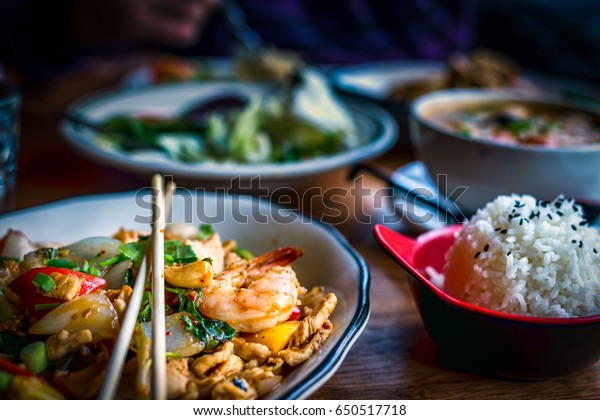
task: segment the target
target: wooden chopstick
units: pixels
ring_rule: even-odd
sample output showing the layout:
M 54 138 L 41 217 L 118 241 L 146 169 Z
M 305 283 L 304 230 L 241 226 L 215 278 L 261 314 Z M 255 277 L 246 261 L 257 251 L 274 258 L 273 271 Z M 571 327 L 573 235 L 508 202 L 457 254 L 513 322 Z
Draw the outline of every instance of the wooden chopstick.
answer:
M 154 229 L 153 234 L 149 241 L 147 249 L 134 284 L 133 292 L 112 354 L 102 386 L 97 398 L 101 400 L 109 400 L 114 398 L 118 389 L 119 383 L 140 309 L 143 296 L 148 278 L 149 266 L 156 266 L 151 262 L 155 251 Z M 165 191 L 163 204 L 155 209 L 154 221 L 159 220 L 162 213 L 164 219 L 170 214 L 172 201 L 176 188 L 174 181 L 169 181 Z M 153 397 L 158 398 L 162 397 L 166 398 L 166 367 L 164 367 L 164 379 L 155 380 L 153 375 L 153 389 L 159 390 L 159 395 L 155 395 L 153 390 Z M 155 189 L 155 202 L 157 197 L 163 197 L 162 190 L 162 177 L 158 176 L 160 189 Z M 163 244 L 160 249 L 164 251 L 164 221 L 163 219 L 162 232 L 158 232 L 163 239 Z M 153 325 L 152 329 L 153 337 L 157 337 L 154 327 L 156 317 L 152 316 Z M 163 306 L 152 306 L 155 307 L 164 307 L 164 283 L 162 282 L 163 288 L 162 298 Z M 161 278 L 163 271 L 152 268 L 152 273 L 159 272 Z M 164 330 L 165 326 L 164 317 L 164 312 L 160 311 L 163 318 L 162 325 Z M 166 364 L 166 356 L 162 356 L 161 360 Z M 158 260 L 163 262 L 164 268 L 164 256 Z M 153 179 L 153 183 L 158 181 L 157 179 Z M 153 355 L 157 351 L 153 348 Z M 161 337 L 166 337 L 164 332 Z
M 118 388 L 120 379 L 129 348 L 132 335 L 135 327 L 143 296 L 147 279 L 147 265 L 148 259 L 144 257 L 134 284 L 132 295 L 114 348 L 101 389 L 97 398 L 101 400 L 107 400 L 114 399 Z
M 164 233 L 166 212 L 163 179 L 161 175 L 157 174 L 152 178 L 153 194 L 153 209 L 154 219 L 152 225 L 152 313 L 152 370 L 151 393 L 153 399 L 162 400 L 167 399 L 166 376 L 166 318 L 164 309 L 165 305 L 164 272 Z

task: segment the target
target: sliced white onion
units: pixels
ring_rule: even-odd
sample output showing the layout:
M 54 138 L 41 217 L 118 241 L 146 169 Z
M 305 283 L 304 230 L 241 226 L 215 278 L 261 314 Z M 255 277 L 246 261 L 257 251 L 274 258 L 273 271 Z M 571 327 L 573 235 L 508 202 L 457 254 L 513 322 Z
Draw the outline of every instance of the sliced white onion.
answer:
M 31 326 L 29 333 L 34 334 L 50 335 L 65 330 L 71 333 L 86 329 L 90 329 L 95 338 L 114 338 L 117 336 L 120 326 L 117 313 L 111 302 L 103 292 L 96 292 L 77 297 L 60 305 Z
M 125 278 L 127 270 L 132 267 L 133 262 L 128 259 L 116 263 L 109 269 L 103 277 L 107 282 L 106 289 L 121 289 L 125 282 Z
M 95 261 L 100 262 L 114 257 L 119 255 L 119 248 L 122 244 L 120 241 L 113 238 L 97 236 L 99 237 L 89 237 L 67 246 L 61 249 L 66 249 L 73 253 L 82 260 L 90 260 L 100 254 L 100 257 L 96 258 Z
M 166 339 L 166 351 L 169 353 L 174 353 L 183 357 L 191 356 L 201 352 L 206 345 L 190 332 L 185 329 L 185 325 L 182 319 L 182 317 L 187 314 L 184 312 L 180 312 L 166 317 L 166 330 L 167 334 Z M 151 339 L 152 335 L 151 322 L 146 322 L 141 324 L 142 329 L 148 338 Z
M 34 245 L 25 234 L 17 230 L 10 229 L 0 241 L 0 256 L 16 258 L 22 260 L 25 255 L 35 249 Z

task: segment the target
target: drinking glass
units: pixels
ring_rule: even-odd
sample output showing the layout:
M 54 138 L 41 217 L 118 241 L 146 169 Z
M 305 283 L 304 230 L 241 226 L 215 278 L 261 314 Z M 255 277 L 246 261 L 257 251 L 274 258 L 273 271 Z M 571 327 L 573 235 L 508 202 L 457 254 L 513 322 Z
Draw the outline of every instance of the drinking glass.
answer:
M 0 78 L 0 213 L 12 210 L 14 206 L 15 185 L 16 181 L 18 147 L 19 143 L 20 113 L 21 96 L 19 91 L 15 85 L 4 79 Z

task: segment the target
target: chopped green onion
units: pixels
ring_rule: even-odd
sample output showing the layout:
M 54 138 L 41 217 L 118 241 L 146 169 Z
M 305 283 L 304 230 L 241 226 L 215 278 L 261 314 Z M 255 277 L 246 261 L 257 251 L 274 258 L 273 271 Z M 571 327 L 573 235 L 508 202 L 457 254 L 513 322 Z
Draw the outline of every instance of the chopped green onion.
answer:
M 4 371 L 0 371 L 0 393 L 6 391 L 10 388 L 13 375 L 9 373 Z
M 238 248 L 240 247 L 236 248 L 235 253 L 242 258 L 248 260 L 254 258 L 254 254 L 248 250 L 243 248 Z
M 120 261 L 120 257 L 118 256 L 117 256 L 98 263 L 98 267 L 103 268 L 114 264 Z
M 37 304 L 34 306 L 35 310 L 44 310 L 53 309 L 61 305 L 60 301 L 55 303 L 49 303 L 41 304 Z
M 208 239 L 215 233 L 211 225 L 207 224 L 202 224 L 204 225 L 199 226 L 198 232 L 196 236 L 196 238 L 200 240 L 204 240 Z
M 125 275 L 125 285 L 132 287 L 133 287 L 134 283 L 133 278 L 133 272 L 132 268 L 130 268 L 126 270 Z
M 176 353 L 170 352 L 166 352 L 165 354 L 167 358 L 178 358 L 182 357 L 181 355 Z
M 141 264 L 145 254 L 146 250 L 147 242 L 140 239 L 140 241 L 128 243 L 120 247 L 119 250 L 124 257 L 132 260 L 135 266 L 139 267 Z
M 37 288 L 45 293 L 48 293 L 55 288 L 56 284 L 53 278 L 48 275 L 42 273 L 38 273 L 32 280 L 33 283 Z
M 40 341 L 36 341 L 28 345 L 22 349 L 20 355 L 21 359 L 25 364 L 28 369 L 37 374 L 42 373 L 47 367 L 47 361 L 46 348 L 44 342 Z
M 140 322 L 147 322 L 151 320 L 152 297 L 152 293 L 149 291 L 144 291 L 140 310 L 138 314 L 137 321 Z
M 209 257 L 205 258 L 201 260 L 204 261 L 209 262 L 212 266 L 213 262 L 213 259 Z
M 50 267 L 73 269 L 77 268 L 77 264 L 74 262 L 64 259 L 44 259 L 43 264 L 49 267 Z
M 80 270 L 81 272 L 92 275 L 97 277 L 101 276 L 101 271 L 97 268 L 93 266 L 87 261 L 86 261 L 83 266 Z

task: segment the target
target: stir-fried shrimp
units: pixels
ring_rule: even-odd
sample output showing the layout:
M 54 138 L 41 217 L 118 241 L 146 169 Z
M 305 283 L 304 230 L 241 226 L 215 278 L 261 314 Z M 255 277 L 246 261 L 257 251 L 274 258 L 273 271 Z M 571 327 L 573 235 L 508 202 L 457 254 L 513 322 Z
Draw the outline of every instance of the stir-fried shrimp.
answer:
M 333 330 L 329 317 L 336 304 L 335 296 L 316 286 L 308 294 L 289 265 L 304 253 L 297 247 L 282 248 L 253 258 L 250 250 L 238 247 L 236 240 L 223 241 L 207 224 L 198 229 L 170 228 L 164 246 L 165 311 L 166 346 L 169 353 L 179 356 L 167 360 L 168 398 L 252 399 L 265 396 L 279 385 L 293 368 L 316 354 Z M 90 237 L 65 246 L 35 246 L 22 233 L 12 230 L 0 242 L 0 290 L 0 339 L 10 343 L 0 353 L 0 398 L 94 398 L 98 393 L 135 287 L 130 285 L 139 271 L 148 246 L 148 237 L 123 228 L 116 237 Z M 131 345 L 118 393 L 118 398 L 149 398 L 151 389 L 152 291 L 144 288 Z
M 249 260 L 241 260 L 234 263 L 217 275 L 203 290 L 203 296 L 200 306 L 200 312 L 207 317 L 224 321 L 238 331 L 247 332 L 256 332 L 272 327 L 289 318 L 297 302 L 298 296 L 302 289 L 292 268 L 288 265 L 303 254 L 301 249 L 293 247 L 289 247 L 277 250 Z

